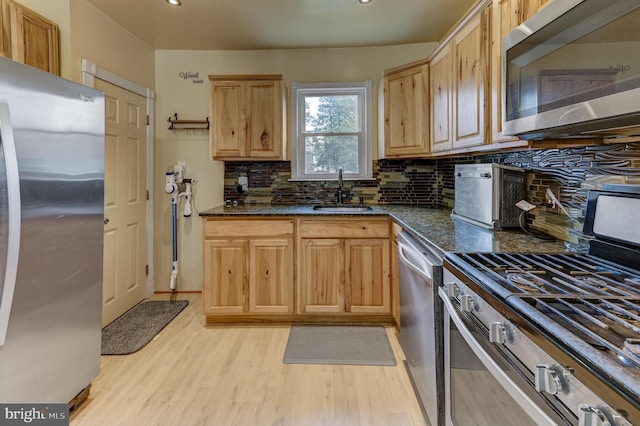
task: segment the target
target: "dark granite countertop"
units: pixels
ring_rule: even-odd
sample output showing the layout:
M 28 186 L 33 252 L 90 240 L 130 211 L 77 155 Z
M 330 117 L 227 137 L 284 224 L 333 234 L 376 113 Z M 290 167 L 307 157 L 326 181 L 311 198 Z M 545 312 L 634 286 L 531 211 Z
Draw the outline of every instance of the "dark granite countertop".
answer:
M 353 213 L 349 212 L 345 213 L 320 212 L 313 210 L 313 206 L 287 205 L 280 206 L 262 205 L 255 206 L 221 206 L 200 212 L 200 216 L 208 217 L 255 216 L 341 216 L 345 217 L 362 216 L 390 216 L 399 224 L 415 237 L 431 246 L 442 255 L 446 252 L 558 252 L 575 249 L 572 245 L 559 241 L 551 242 L 538 239 L 528 235 L 520 230 L 495 231 L 487 230 L 460 220 L 455 220 L 450 217 L 451 210 L 404 206 L 373 206 L 371 211 Z

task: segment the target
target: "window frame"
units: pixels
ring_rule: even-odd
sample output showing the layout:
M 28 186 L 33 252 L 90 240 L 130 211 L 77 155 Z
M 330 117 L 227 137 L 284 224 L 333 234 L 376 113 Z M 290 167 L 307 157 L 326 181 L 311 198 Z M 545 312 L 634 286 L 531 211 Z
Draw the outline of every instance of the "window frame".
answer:
M 360 122 L 360 131 L 355 133 L 327 133 L 327 135 L 356 135 L 358 139 L 358 165 L 359 173 L 351 173 L 343 172 L 343 179 L 356 180 L 372 179 L 372 80 L 357 82 L 311 83 L 291 83 L 292 112 L 291 125 L 292 156 L 291 161 L 292 180 L 311 181 L 338 180 L 338 172 L 332 173 L 313 174 L 305 173 L 305 136 L 309 134 L 305 130 L 305 96 L 319 96 L 354 95 L 358 96 L 358 111 Z

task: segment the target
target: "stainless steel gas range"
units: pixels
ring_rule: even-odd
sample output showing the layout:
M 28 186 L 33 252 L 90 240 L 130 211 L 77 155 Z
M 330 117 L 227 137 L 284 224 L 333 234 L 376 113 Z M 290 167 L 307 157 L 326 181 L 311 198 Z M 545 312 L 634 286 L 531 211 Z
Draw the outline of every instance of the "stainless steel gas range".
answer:
M 640 187 L 617 186 L 589 193 L 584 232 L 594 236 L 589 253 L 522 254 L 518 253 L 448 253 L 444 261 L 444 285 L 438 292 L 444 303 L 445 375 L 446 424 L 451 425 L 524 425 L 528 424 L 559 425 L 640 425 Z

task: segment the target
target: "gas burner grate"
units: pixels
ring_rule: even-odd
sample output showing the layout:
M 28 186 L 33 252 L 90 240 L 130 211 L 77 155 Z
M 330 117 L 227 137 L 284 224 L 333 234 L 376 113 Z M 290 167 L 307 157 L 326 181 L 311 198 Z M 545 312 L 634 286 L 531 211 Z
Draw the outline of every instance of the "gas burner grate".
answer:
M 640 298 L 640 272 L 615 265 L 593 256 L 581 254 L 519 254 L 497 253 L 463 253 L 458 255 L 474 268 L 491 278 L 506 290 L 514 294 L 537 295 L 567 295 L 575 297 L 582 296 L 589 297 Z
M 520 299 L 545 317 L 545 321 L 555 322 L 594 347 L 615 357 L 627 365 L 640 367 L 640 272 L 607 261 L 591 255 L 571 253 L 530 254 L 526 253 L 461 253 L 457 255 L 475 270 L 491 281 L 490 288 L 502 288 L 508 292 L 502 294 L 508 304 Z
M 552 321 L 562 326 L 594 347 L 602 351 L 608 351 L 622 361 L 628 364 L 632 364 L 640 367 L 640 324 L 640 299 L 626 299 L 618 300 L 581 297 L 577 298 L 547 296 L 539 297 L 519 295 L 515 295 L 511 298 L 522 300 L 532 306 L 540 313 Z

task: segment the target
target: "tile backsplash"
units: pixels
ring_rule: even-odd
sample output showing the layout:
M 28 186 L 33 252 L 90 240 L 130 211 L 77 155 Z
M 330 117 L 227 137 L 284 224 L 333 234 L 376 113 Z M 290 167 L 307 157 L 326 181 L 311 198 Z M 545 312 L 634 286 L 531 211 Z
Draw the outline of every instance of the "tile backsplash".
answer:
M 337 181 L 291 181 L 291 167 L 288 161 L 279 162 L 225 162 L 225 177 L 224 196 L 225 200 L 237 200 L 239 204 L 314 204 L 331 203 L 336 201 Z M 356 203 L 361 196 L 366 204 L 376 204 L 412 205 L 430 207 L 439 206 L 443 201 L 439 198 L 437 165 L 434 161 L 424 160 L 379 160 L 374 163 L 373 180 L 345 180 L 344 185 L 347 198 Z M 248 190 L 243 192 L 239 191 L 237 183 L 240 176 L 247 176 L 249 181 Z
M 378 160 L 374 162 L 373 180 L 344 181 L 344 186 L 348 197 L 355 203 L 361 196 L 365 203 L 387 205 L 409 205 L 427 207 L 454 208 L 454 164 L 481 162 L 495 162 L 524 168 L 527 172 L 527 201 L 540 206 L 544 203 L 544 196 L 547 188 L 551 188 L 573 219 L 543 207 L 536 208 L 528 216 L 528 222 L 534 228 L 542 230 L 564 240 L 577 242 L 581 237 L 581 220 L 583 216 L 587 190 L 610 182 L 636 184 L 640 185 L 640 143 L 610 145 L 559 149 L 531 150 L 444 159 L 418 160 Z M 242 204 L 315 204 L 336 202 L 337 181 L 291 181 L 290 161 L 275 162 L 225 162 L 224 198 Z M 237 185 L 238 176 L 248 176 L 248 191 L 240 192 Z

